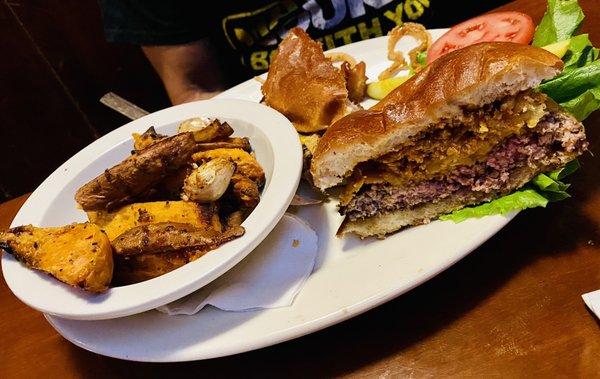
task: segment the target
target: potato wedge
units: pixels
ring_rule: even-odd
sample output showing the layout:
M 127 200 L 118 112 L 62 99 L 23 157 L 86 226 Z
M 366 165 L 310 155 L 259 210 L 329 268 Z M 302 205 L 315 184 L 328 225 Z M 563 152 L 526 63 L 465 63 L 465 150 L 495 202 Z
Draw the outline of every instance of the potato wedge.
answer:
M 129 230 L 117 237 L 112 243 L 115 254 L 121 256 L 128 256 L 140 254 L 150 254 L 170 252 L 174 252 L 182 250 L 211 250 L 219 246 L 224 243 L 239 237 L 243 235 L 245 231 L 244 227 L 239 226 L 231 228 L 222 233 L 209 229 L 200 229 L 188 224 L 166 222 L 161 223 L 139 226 Z
M 167 137 L 156 132 L 156 131 L 153 125 L 145 131 L 145 132 L 141 134 L 137 133 L 131 133 L 134 141 L 134 151 L 138 152 L 148 147 Z
M 244 150 L 250 153 L 251 147 L 248 137 L 239 138 L 241 137 L 231 137 L 225 140 L 216 142 L 207 142 L 198 144 L 198 151 L 204 151 L 217 149 L 222 148 L 235 148 Z
M 255 208 L 258 204 L 260 200 L 260 192 L 256 183 L 243 175 L 236 174 L 231 177 L 231 195 L 237 202 L 237 203 L 247 211 Z
M 188 164 L 192 155 L 197 150 L 197 144 L 194 140 L 192 133 L 182 133 L 159 141 L 138 153 L 134 154 L 119 164 L 105 171 L 100 175 L 80 188 L 76 191 L 75 199 L 85 211 L 110 210 L 134 201 L 140 195 L 152 188 L 166 177 L 175 172 L 184 165 Z
M 193 154 L 192 159 L 197 162 L 203 162 L 217 158 L 228 158 L 232 160 L 236 163 L 237 167 L 236 173 L 238 173 L 251 179 L 260 187 L 264 186 L 265 178 L 264 171 L 254 156 L 244 150 L 238 149 L 221 148 L 207 151 L 200 152 Z
M 207 142 L 211 142 L 224 139 L 228 137 L 233 134 L 233 130 L 230 125 L 226 122 L 221 123 L 221 122 L 217 120 L 213 120 L 210 124 L 205 127 L 198 130 L 192 130 L 193 136 L 196 142 L 203 143 Z
M 137 283 L 163 275 L 203 256 L 208 251 L 200 250 L 195 251 L 190 251 L 172 252 L 156 254 L 143 254 L 126 257 L 115 256 L 115 269 L 113 285 L 124 285 Z
M 91 211 L 87 212 L 88 218 L 91 222 L 99 226 L 106 234 L 111 241 L 128 230 L 136 227 L 142 225 L 164 222 L 171 222 L 189 224 L 200 229 L 213 229 L 220 232 L 222 230 L 218 215 L 218 211 L 215 204 L 211 204 L 203 205 L 191 202 L 181 201 L 161 201 L 159 202 L 138 203 L 125 206 L 114 212 L 98 211 Z
M 96 225 L 89 223 L 80 223 L 54 228 L 38 228 L 30 225 L 22 226 L 0 233 L 0 247 L 31 268 L 46 272 L 64 283 L 93 292 L 105 292 L 112 279 L 113 271 L 113 260 L 112 249 L 108 238 Z

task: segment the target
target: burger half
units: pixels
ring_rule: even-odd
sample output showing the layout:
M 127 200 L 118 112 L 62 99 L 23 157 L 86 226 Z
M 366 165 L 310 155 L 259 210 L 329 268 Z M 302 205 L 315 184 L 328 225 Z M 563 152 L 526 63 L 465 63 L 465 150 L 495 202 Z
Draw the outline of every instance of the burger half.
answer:
M 492 200 L 520 188 L 537 175 L 561 167 L 584 152 L 587 147 L 583 125 L 545 95 L 534 90 L 543 81 L 552 78 L 562 71 L 563 63 L 556 56 L 540 48 L 507 42 L 495 42 L 473 45 L 442 56 L 399 87 L 371 109 L 358 111 L 340 119 L 329 128 L 319 142 L 311 164 L 311 171 L 315 185 L 323 190 L 341 184 L 345 186 L 340 197 L 340 213 L 346 217 L 337 234 L 354 233 L 362 237 L 386 235 L 405 226 L 421 224 L 463 207 Z

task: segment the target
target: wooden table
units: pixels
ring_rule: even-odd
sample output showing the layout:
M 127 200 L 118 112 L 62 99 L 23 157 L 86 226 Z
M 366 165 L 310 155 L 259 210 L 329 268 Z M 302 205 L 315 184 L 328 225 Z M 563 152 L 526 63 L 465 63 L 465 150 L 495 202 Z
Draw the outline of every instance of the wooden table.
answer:
M 581 160 L 583 168 L 571 177 L 573 198 L 542 209 L 530 210 L 521 214 L 507 227 L 466 258 L 442 274 L 409 293 L 365 314 L 320 332 L 279 345 L 231 357 L 183 364 L 146 364 L 122 361 L 93 354 L 72 345 L 55 332 L 38 312 L 31 310 L 12 295 L 4 281 L 0 280 L 0 377 L 49 377 L 160 376 L 177 374 L 191 376 L 239 376 L 288 375 L 304 377 L 344 375 L 389 377 L 394 376 L 432 377 L 459 376 L 536 377 L 549 376 L 600 377 L 600 330 L 598 321 L 584 306 L 580 294 L 600 288 L 600 111 L 586 120 L 590 149 L 597 157 L 586 154 Z M 587 16 L 584 28 L 596 45 L 600 45 L 600 7 L 596 0 L 580 0 Z M 520 0 L 501 8 L 526 11 L 538 22 L 544 10 L 545 0 Z M 0 205 L 0 228 L 6 228 L 26 198 L 24 196 Z

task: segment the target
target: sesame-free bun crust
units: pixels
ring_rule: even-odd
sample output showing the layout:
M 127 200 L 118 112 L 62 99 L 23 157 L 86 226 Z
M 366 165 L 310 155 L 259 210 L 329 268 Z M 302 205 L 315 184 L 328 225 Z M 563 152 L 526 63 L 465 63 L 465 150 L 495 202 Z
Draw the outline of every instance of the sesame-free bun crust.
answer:
M 443 119 L 453 118 L 461 114 L 465 106 L 478 107 L 508 95 L 513 95 L 521 91 L 535 87 L 542 81 L 556 76 L 562 69 L 563 62 L 552 53 L 537 47 L 507 42 L 488 42 L 469 46 L 443 55 L 396 89 L 369 110 L 354 112 L 342 118 L 329 127 L 317 146 L 311 165 L 311 171 L 316 186 L 323 190 L 341 183 L 358 163 L 374 159 L 399 147 L 412 136 L 423 131 Z
M 325 129 L 333 122 L 347 113 L 349 103 L 345 80 L 341 71 L 335 68 L 330 59 L 325 58 L 321 44 L 313 40 L 301 28 L 293 28 L 286 36 L 280 44 L 269 69 L 268 76 L 262 87 L 265 103 L 285 115 L 293 124 L 298 131 L 304 133 L 312 133 Z

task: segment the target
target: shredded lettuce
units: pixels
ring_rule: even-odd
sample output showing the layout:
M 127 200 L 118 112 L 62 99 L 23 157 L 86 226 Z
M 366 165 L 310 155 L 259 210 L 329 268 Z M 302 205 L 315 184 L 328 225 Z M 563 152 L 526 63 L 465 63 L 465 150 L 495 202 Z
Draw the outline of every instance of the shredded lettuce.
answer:
M 584 19 L 583 11 L 576 0 L 548 0 L 548 5 L 547 10 L 540 23 L 536 28 L 532 44 L 535 46 L 543 46 L 568 39 L 574 34 Z

